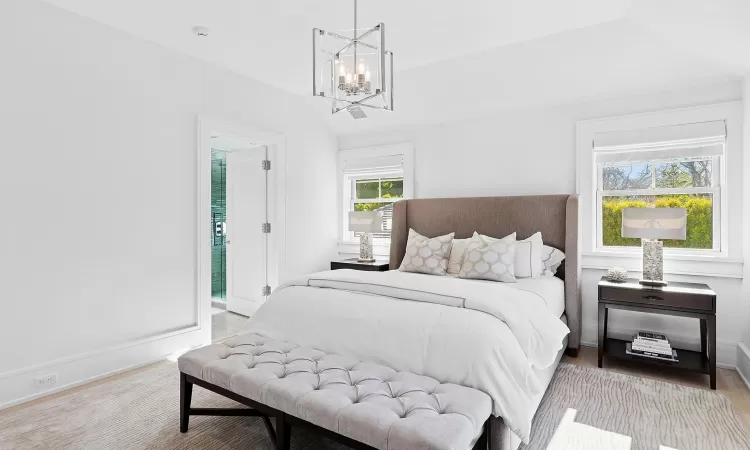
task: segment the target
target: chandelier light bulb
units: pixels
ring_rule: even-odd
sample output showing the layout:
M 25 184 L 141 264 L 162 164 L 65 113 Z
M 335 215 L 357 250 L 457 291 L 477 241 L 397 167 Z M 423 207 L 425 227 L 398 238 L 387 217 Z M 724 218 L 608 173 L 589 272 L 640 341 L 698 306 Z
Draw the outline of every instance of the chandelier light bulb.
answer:
M 365 81 L 371 81 L 371 74 L 369 70 L 368 69 L 365 73 Z
M 349 83 L 352 81 L 352 73 L 350 72 L 346 74 L 346 82 Z

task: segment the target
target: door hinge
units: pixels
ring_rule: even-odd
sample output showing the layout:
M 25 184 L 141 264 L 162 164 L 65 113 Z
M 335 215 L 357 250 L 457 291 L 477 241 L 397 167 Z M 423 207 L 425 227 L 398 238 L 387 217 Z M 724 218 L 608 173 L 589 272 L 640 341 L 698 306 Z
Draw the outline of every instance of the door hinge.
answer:
M 271 233 L 271 224 L 269 223 L 263 223 L 262 226 L 262 233 Z
M 271 293 L 271 287 L 267 285 L 262 287 L 262 296 L 269 296 Z
M 271 170 L 271 161 L 269 160 L 263 160 L 262 163 L 262 170 L 268 171 Z

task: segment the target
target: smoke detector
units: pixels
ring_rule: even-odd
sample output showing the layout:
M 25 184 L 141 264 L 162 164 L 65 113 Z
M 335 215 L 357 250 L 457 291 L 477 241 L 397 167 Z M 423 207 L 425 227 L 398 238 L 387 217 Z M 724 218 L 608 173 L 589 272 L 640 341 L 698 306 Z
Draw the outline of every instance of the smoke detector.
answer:
M 204 37 L 208 36 L 211 31 L 210 29 L 204 26 L 194 26 L 193 29 L 194 34 L 199 37 Z

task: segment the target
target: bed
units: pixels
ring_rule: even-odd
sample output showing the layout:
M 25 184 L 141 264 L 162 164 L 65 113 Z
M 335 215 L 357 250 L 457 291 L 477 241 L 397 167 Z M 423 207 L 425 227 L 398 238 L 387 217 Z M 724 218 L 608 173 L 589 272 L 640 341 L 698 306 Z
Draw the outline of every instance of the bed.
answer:
M 480 389 L 493 398 L 491 448 L 497 450 L 515 450 L 530 434 L 531 421 L 563 353 L 576 354 L 580 344 L 581 322 L 578 252 L 578 198 L 570 195 L 536 196 L 405 200 L 394 204 L 390 262 L 392 268 L 398 268 L 405 252 L 406 240 L 410 228 L 426 236 L 437 236 L 455 232 L 455 238 L 468 238 L 475 232 L 501 237 L 516 231 L 520 240 L 540 230 L 545 244 L 563 251 L 567 257 L 555 276 L 537 280 L 521 280 L 517 283 L 499 283 L 392 271 L 384 272 L 331 271 L 308 275 L 279 287 L 261 309 L 249 320 L 247 327 L 262 335 L 386 365 L 395 369 L 429 376 L 439 380 Z

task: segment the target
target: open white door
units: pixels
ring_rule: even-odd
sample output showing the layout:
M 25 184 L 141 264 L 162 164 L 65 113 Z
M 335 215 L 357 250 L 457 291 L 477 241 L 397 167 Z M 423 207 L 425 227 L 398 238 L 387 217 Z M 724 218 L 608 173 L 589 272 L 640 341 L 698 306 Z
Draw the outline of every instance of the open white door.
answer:
M 264 288 L 267 284 L 267 234 L 263 232 L 263 226 L 267 221 L 267 191 L 266 172 L 263 168 L 263 162 L 267 157 L 267 147 L 254 148 L 234 151 L 227 154 L 226 163 L 227 240 L 226 257 L 227 292 L 227 310 L 247 316 L 252 315 L 262 304 L 265 299 Z

